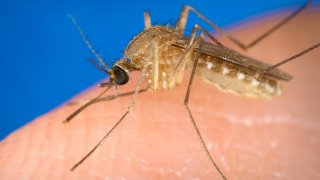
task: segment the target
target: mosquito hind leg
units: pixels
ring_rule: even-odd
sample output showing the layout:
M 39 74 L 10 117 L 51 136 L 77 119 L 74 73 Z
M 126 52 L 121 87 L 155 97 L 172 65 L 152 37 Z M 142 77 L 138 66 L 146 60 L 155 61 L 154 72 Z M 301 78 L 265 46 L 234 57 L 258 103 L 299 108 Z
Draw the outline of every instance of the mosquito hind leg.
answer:
M 282 65 L 299 57 L 319 47 L 320 47 L 320 43 L 317 43 L 310 47 L 290 57 L 284 60 L 280 61 L 280 62 L 269 67 L 265 69 L 258 73 L 259 74 L 267 73 L 268 72 Z
M 183 34 L 185 29 L 188 17 L 188 15 L 190 11 L 196 14 L 196 15 L 207 23 L 218 32 L 223 36 L 230 40 L 239 47 L 244 50 L 248 49 L 254 46 L 260 42 L 275 31 L 284 25 L 304 10 L 311 4 L 311 0 L 308 0 L 308 1 L 297 9 L 288 16 L 271 28 L 261 35 L 256 38 L 250 43 L 247 45 L 243 43 L 225 31 L 207 18 L 194 8 L 190 6 L 185 5 L 182 10 L 180 14 L 180 16 L 176 24 L 176 29 L 181 30 L 179 31 Z

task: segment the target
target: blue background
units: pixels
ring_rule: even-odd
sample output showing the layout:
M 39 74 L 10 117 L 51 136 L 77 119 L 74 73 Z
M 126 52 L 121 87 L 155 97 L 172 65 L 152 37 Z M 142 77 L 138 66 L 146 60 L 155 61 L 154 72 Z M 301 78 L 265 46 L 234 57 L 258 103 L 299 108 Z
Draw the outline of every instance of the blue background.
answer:
M 167 1 L 133 0 L 113 1 L 92 1 L 88 2 L 74 1 L 57 1 L 53 2 L 32 0 L 28 1 L 17 0 L 13 1 L 1 0 L 0 5 L 0 116 L 0 140 L 10 133 L 38 116 L 47 112 L 65 102 L 73 96 L 102 79 L 105 75 L 85 59 L 93 56 L 81 38 L 75 27 L 67 17 L 67 13 L 72 14 L 78 20 L 86 34 L 96 49 L 111 66 L 113 61 L 122 56 L 122 52 L 130 39 L 143 29 L 143 10 L 149 10 L 154 23 L 164 24 L 169 23 L 173 24 L 177 18 L 183 4 L 190 4 L 211 20 L 224 27 L 260 14 L 288 8 L 297 7 L 303 4 L 304 0 L 291 0 L 273 1 L 269 0 L 259 1 L 250 0 L 242 1 L 229 0 L 221 1 L 190 1 L 175 0 Z M 188 25 L 189 31 L 192 24 L 199 23 L 208 28 L 204 23 L 192 15 Z

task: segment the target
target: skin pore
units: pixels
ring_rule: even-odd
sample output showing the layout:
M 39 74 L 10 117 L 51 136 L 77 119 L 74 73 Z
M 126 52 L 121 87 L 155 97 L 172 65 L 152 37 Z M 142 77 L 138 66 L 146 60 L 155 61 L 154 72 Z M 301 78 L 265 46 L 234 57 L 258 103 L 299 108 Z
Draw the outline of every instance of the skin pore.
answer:
M 78 105 L 63 105 L 40 117 L 14 132 L 0 143 L 0 177 L 4 179 L 105 179 L 110 178 L 117 179 L 124 178 L 128 179 L 151 178 L 163 179 L 182 178 L 217 179 L 221 178 L 208 159 L 183 106 L 183 102 L 190 73 L 186 73 L 182 85 L 169 91 L 160 90 L 154 93 L 147 92 L 139 94 L 133 111 L 110 136 L 97 151 L 73 172 L 69 171 L 104 135 L 124 113 L 131 99 L 131 96 L 122 97 L 112 101 L 104 102 L 93 105 L 82 112 L 66 125 L 61 122 L 80 106 Z M 320 158 L 318 154 L 320 150 L 320 98 L 319 94 L 320 84 L 320 49 L 316 49 L 300 58 L 280 67 L 294 77 L 291 82 L 281 82 L 284 94 L 271 100 L 245 98 L 224 93 L 195 77 L 190 98 L 190 108 L 213 158 L 228 179 L 319 179 Z M 320 41 L 320 8 L 306 11 L 256 46 L 244 53 L 257 59 L 274 64 Z M 244 42 L 249 42 L 277 22 L 284 14 L 245 24 L 232 29 L 232 33 Z M 104 89 L 93 87 L 72 100 L 89 99 L 96 96 Z M 134 90 L 139 74 L 132 73 L 128 84 L 120 87 L 120 93 Z M 225 40 L 227 46 L 238 49 Z M 109 91 L 109 96 L 115 92 Z

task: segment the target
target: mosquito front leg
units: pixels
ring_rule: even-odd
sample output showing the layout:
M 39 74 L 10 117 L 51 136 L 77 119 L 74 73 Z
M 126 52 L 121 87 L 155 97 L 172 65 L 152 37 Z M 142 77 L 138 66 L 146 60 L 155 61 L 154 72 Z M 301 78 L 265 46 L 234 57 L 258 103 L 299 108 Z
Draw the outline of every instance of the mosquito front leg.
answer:
M 101 96 L 103 96 L 112 86 L 112 84 L 108 84 L 110 85 L 102 92 L 96 97 L 85 104 L 79 108 L 65 119 L 63 122 L 63 123 L 67 123 L 69 122 L 77 115 L 85 109 L 91 105 L 97 102 Z
M 84 100 L 82 99 L 75 102 L 69 102 L 68 105 L 74 105 L 78 104 L 82 102 L 86 102 L 83 105 L 71 114 L 63 121 L 63 123 L 67 123 L 69 122 L 76 116 L 84 110 L 90 106 L 96 103 L 101 102 L 113 100 L 119 97 L 123 97 L 125 96 L 132 95 L 136 92 L 134 91 L 132 91 L 124 93 L 119 94 L 119 91 L 117 86 L 115 86 L 116 90 L 114 95 L 110 95 L 105 97 L 101 97 L 112 87 L 111 84 L 108 82 L 104 83 L 102 83 L 101 82 L 100 87 L 108 87 L 96 97 L 94 99 L 88 100 Z M 147 91 L 147 88 L 141 90 L 139 90 L 138 93 L 141 93 Z
M 142 83 L 143 78 L 146 73 L 146 70 L 150 61 L 150 57 L 149 59 L 148 57 L 141 72 L 140 77 L 138 81 L 138 83 L 136 87 L 135 91 L 133 95 L 133 97 L 128 107 L 127 113 L 130 112 L 132 112 L 134 104 L 135 104 L 137 95 L 139 91 L 140 87 Z M 153 48 L 149 48 L 149 51 L 152 51 L 152 49 Z M 153 42 L 151 44 L 155 43 L 155 41 L 151 41 Z M 152 47 L 152 45 L 150 46 Z
M 90 103 L 91 105 L 99 102 L 115 100 L 117 98 L 124 97 L 126 96 L 133 95 L 135 91 L 130 91 L 128 92 L 116 94 L 118 93 L 116 93 L 112 95 L 110 95 L 97 99 L 81 99 L 80 101 L 78 100 L 74 102 L 70 102 L 66 104 L 71 105 L 76 105 L 81 103 L 84 104 L 88 103 L 88 102 L 93 100 L 95 101 Z M 149 89 L 145 88 L 140 90 L 139 89 L 139 94 L 147 91 Z
M 150 61 L 150 57 L 149 59 L 148 57 L 141 71 L 139 79 L 131 101 L 128 106 L 127 110 L 123 115 L 117 122 L 106 134 L 96 145 L 92 150 L 88 153 L 77 163 L 71 168 L 71 171 L 75 170 L 78 166 L 82 164 L 90 155 L 96 151 L 96 150 L 113 131 L 114 129 L 118 127 L 121 122 L 123 122 L 124 118 L 131 112 L 132 112 L 137 96 L 140 91 L 140 89 L 144 75 L 146 72 L 147 67 Z M 151 49 L 150 47 L 149 49 Z
M 180 14 L 180 16 L 176 24 L 176 28 L 179 29 L 182 34 L 183 34 L 185 29 L 188 17 L 189 12 L 191 11 L 194 13 L 222 35 L 230 40 L 242 49 L 245 50 L 250 48 L 254 46 L 260 42 L 272 33 L 284 25 L 288 22 L 305 9 L 306 9 L 307 6 L 311 4 L 311 0 L 308 0 L 308 1 L 277 24 L 261 35 L 255 39 L 250 43 L 246 45 L 223 30 L 218 26 L 207 18 L 194 8 L 190 6 L 184 6 Z
M 84 104 L 89 103 L 89 101 L 95 100 L 94 101 L 98 99 L 102 99 L 103 98 L 99 98 L 106 92 L 104 91 L 95 98 L 93 99 L 82 99 L 82 98 L 75 101 L 68 102 L 67 104 L 70 105 Z M 103 88 L 105 87 L 109 88 L 108 87 L 112 85 L 112 84 L 109 83 L 111 82 L 101 82 L 103 83 L 99 83 L 99 87 Z M 118 96 L 119 93 L 118 86 L 115 86 L 115 95 L 112 96 L 114 96 L 113 100 L 114 99 Z

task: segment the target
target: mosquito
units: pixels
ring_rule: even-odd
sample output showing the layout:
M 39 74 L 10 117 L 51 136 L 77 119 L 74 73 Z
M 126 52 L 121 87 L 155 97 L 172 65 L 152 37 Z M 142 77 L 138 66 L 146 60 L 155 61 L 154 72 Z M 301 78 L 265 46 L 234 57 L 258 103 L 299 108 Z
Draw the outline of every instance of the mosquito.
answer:
M 194 13 L 219 33 L 244 50 L 251 48 L 299 14 L 311 4 L 311 0 L 309 0 L 272 28 L 247 45 L 243 44 L 238 40 L 224 31 L 194 8 L 190 6 L 184 6 L 174 27 L 157 25 L 152 27 L 150 13 L 144 12 L 144 23 L 145 29 L 131 40 L 124 51 L 124 56 L 115 62 L 111 69 L 98 54 L 83 32 L 75 19 L 71 15 L 70 17 L 86 44 L 94 55 L 96 56 L 97 60 L 90 59 L 98 68 L 110 76 L 109 81 L 100 84 L 101 87 L 107 88 L 95 98 L 82 106 L 66 118 L 63 122 L 68 123 L 78 114 L 86 108 L 94 103 L 111 100 L 121 96 L 133 95 L 127 110 L 117 122 L 105 135 L 90 152 L 85 155 L 82 159 L 71 168 L 71 172 L 79 166 L 92 154 L 125 118 L 132 111 L 139 93 L 146 91 L 155 91 L 161 88 L 168 90 L 180 85 L 186 69 L 191 69 L 191 73 L 184 101 L 184 105 L 198 137 L 212 165 L 223 179 L 228 179 L 210 153 L 204 141 L 189 107 L 189 97 L 193 81 L 196 74 L 206 81 L 222 90 L 247 97 L 268 98 L 281 94 L 281 88 L 278 82 L 279 80 L 288 81 L 292 79 L 290 75 L 276 68 L 319 47 L 320 42 L 274 65 L 269 65 L 249 57 L 243 55 L 225 46 L 221 43 L 211 34 L 205 29 L 199 25 L 195 24 L 189 36 L 184 35 L 188 17 L 190 12 Z M 122 94 L 118 94 L 118 86 L 126 84 L 129 80 L 129 73 L 133 71 L 140 71 L 140 76 L 138 82 L 134 91 Z M 111 87 L 115 87 L 116 91 L 114 96 L 102 97 Z M 147 83 L 147 89 L 141 89 L 141 85 L 144 79 Z M 209 38 L 210 42 L 204 41 L 205 37 Z

